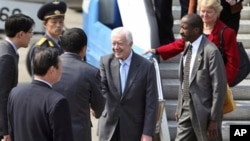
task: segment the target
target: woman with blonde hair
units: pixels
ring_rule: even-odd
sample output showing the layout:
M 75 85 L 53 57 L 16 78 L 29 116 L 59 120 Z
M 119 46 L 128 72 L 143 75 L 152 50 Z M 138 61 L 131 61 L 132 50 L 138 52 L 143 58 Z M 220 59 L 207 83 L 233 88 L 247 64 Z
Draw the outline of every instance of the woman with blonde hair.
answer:
M 207 37 L 210 41 L 212 41 L 219 49 L 220 47 L 220 33 L 224 26 L 226 26 L 219 18 L 222 7 L 220 3 L 220 0 L 199 0 L 198 3 L 198 11 L 203 21 L 203 32 Z M 226 55 L 225 64 L 226 73 L 227 77 L 227 81 L 229 85 L 232 84 L 235 79 L 237 73 L 239 69 L 239 58 L 236 39 L 236 34 L 234 30 L 228 27 L 226 27 L 223 33 L 224 49 Z M 150 52 L 154 54 L 158 54 L 165 60 L 175 56 L 184 50 L 185 46 L 185 42 L 183 39 L 179 39 L 169 44 L 163 45 L 155 49 L 150 49 L 145 52 L 146 53 Z

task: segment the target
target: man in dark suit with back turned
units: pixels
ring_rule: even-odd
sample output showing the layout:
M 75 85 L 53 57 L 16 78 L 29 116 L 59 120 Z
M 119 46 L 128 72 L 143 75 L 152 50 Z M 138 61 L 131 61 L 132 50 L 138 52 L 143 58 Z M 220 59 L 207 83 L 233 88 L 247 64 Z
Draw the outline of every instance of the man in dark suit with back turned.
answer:
M 36 48 L 34 53 L 33 64 L 34 79 L 31 83 L 18 86 L 12 89 L 9 97 L 8 108 L 8 114 L 10 126 L 10 133 L 12 141 L 73 141 L 73 139 L 71 123 L 69 107 L 67 99 L 61 94 L 52 89 L 52 85 L 60 80 L 62 71 L 62 65 L 57 50 L 53 48 Z
M 9 94 L 12 88 L 16 86 L 18 82 L 18 66 L 19 56 L 17 50 L 22 47 L 27 47 L 33 34 L 33 27 L 35 23 L 34 22 L 31 18 L 25 15 L 21 14 L 11 15 L 6 21 L 5 24 L 5 30 L 6 38 L 0 44 L 0 99 L 0 139 L 7 141 L 9 137 L 8 134 L 8 130 L 7 109 L 7 103 Z
M 74 140 L 75 141 L 91 141 L 91 125 L 92 127 L 90 116 L 90 107 L 92 112 L 94 112 L 95 117 L 99 118 L 104 108 L 105 101 L 101 93 L 100 88 L 100 71 L 96 68 L 84 62 L 83 59 L 85 55 L 87 46 L 87 37 L 83 30 L 79 28 L 72 28 L 64 32 L 62 36 L 62 44 L 65 51 L 60 57 L 62 61 L 62 65 L 63 69 L 62 76 L 61 80 L 53 86 L 55 90 L 59 92 L 64 95 L 68 99 L 70 107 Z
M 100 60 L 100 67 L 101 75 L 102 91 L 106 99 L 106 103 L 105 108 L 99 120 L 98 129 L 99 140 L 102 141 L 152 141 L 152 137 L 154 134 L 156 123 L 156 116 L 158 104 L 158 95 L 154 64 L 148 60 L 137 54 L 132 49 L 133 40 L 131 32 L 123 27 L 118 27 L 113 30 L 111 34 L 112 46 L 113 53 L 105 56 L 102 56 Z
M 179 73 L 180 79 L 180 87 L 178 99 L 178 103 L 176 113 L 176 119 L 178 122 L 177 130 L 176 141 L 222 141 L 221 126 L 223 114 L 223 107 L 227 84 L 226 75 L 223 61 L 219 49 L 203 35 L 203 24 L 202 20 L 200 16 L 196 14 L 188 14 L 183 17 L 181 21 L 180 28 L 180 33 L 183 39 L 189 43 L 188 47 L 184 51 L 183 57 L 181 57 Z

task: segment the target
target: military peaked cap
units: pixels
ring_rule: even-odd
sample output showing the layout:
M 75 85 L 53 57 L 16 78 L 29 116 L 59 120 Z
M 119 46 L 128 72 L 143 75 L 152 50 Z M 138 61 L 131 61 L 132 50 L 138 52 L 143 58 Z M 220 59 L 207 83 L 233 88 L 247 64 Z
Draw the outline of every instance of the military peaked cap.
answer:
M 52 17 L 59 16 L 64 16 L 65 12 L 66 12 L 67 6 L 65 2 L 61 1 L 55 1 L 47 3 L 43 5 L 42 5 L 38 11 L 37 15 L 40 20 L 45 20 Z

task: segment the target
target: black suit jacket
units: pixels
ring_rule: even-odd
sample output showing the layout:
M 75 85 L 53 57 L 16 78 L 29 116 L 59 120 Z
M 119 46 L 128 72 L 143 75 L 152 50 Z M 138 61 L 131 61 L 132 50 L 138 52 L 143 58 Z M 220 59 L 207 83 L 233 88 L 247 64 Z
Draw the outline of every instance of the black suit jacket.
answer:
M 27 84 L 18 86 L 12 89 L 9 97 L 8 108 L 8 114 L 10 126 L 10 134 L 13 141 L 73 141 L 72 129 L 71 124 L 69 107 L 68 102 L 64 96 L 54 90 L 44 82 L 33 80 L 31 84 Z
M 74 139 L 74 141 L 91 141 L 91 125 L 90 112 L 90 108 L 95 111 L 96 118 L 99 118 L 104 108 L 105 101 L 101 94 L 100 87 L 100 74 L 98 69 L 82 61 L 78 55 L 73 53 L 65 52 L 61 57 L 63 69 L 61 80 L 53 86 L 54 89 L 65 96 L 68 99 L 70 107 L 72 123 Z
M 7 106 L 7 102 L 9 94 L 12 88 L 16 86 L 18 81 L 18 56 L 12 45 L 8 42 L 9 41 L 4 40 L 0 43 L 0 87 L 0 136 L 7 135 L 8 133 Z

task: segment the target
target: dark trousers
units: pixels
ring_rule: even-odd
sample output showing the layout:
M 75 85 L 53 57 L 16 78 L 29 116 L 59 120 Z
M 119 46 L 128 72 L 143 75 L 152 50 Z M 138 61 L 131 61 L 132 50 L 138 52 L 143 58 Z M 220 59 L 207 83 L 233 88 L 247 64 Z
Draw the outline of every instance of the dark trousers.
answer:
M 223 10 L 221 12 L 220 16 L 220 20 L 228 26 L 235 30 L 236 35 L 237 34 L 239 29 L 240 23 L 241 11 L 240 11 L 236 13 L 232 13 L 231 10 L 230 6 L 225 0 L 221 0 L 221 4 L 223 8 Z
M 181 18 L 188 13 L 189 4 L 189 0 L 179 0 L 181 8 Z
M 172 6 L 172 0 L 154 0 L 155 8 L 155 12 L 158 26 L 158 30 L 159 34 L 160 45 L 163 45 L 174 41 L 175 40 L 172 28 L 173 28 L 173 23 Z

